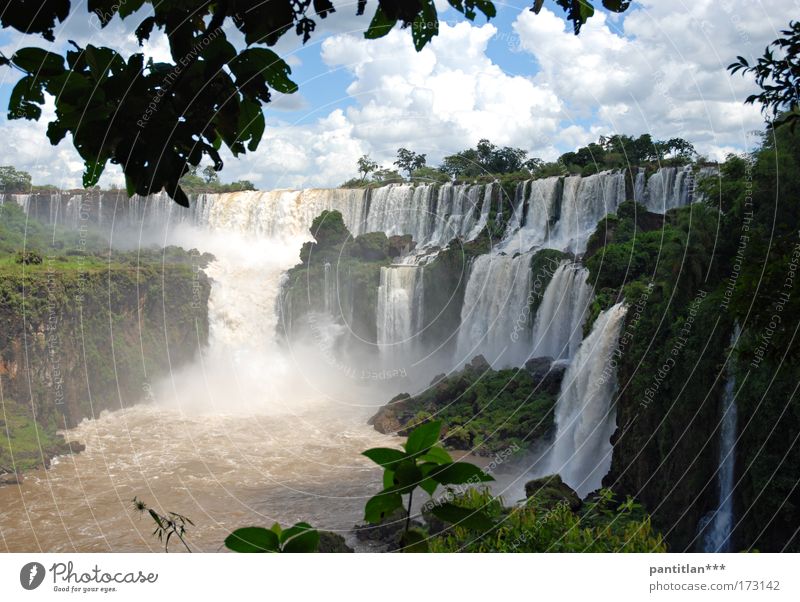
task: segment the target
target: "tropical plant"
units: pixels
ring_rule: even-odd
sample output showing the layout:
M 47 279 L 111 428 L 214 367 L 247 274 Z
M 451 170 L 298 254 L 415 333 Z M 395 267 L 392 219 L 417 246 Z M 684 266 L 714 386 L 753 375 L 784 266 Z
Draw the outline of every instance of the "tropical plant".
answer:
M 384 469 L 382 490 L 366 503 L 364 518 L 366 522 L 375 524 L 380 523 L 405 507 L 405 526 L 401 544 L 408 551 L 428 551 L 425 533 L 410 528 L 414 493 L 418 487 L 432 497 L 439 486 L 474 484 L 495 480 L 475 465 L 465 462 L 454 462 L 449 453 L 438 443 L 442 425 L 441 421 L 429 421 L 411 431 L 402 450 L 387 448 L 373 448 L 362 453 Z M 439 519 L 466 529 L 484 531 L 493 527 L 493 522 L 481 508 L 468 509 L 447 501 L 434 501 L 429 510 Z M 407 499 L 404 505 L 404 495 Z
M 746 58 L 738 56 L 736 61 L 727 67 L 734 74 L 741 71 L 742 75 L 752 73 L 761 92 L 748 96 L 745 102 L 751 104 L 760 104 L 764 115 L 771 117 L 775 126 L 789 122 L 793 130 L 800 118 L 800 21 L 790 21 L 789 28 L 781 31 L 782 37 L 776 39 L 767 46 L 763 55 L 752 66 Z
M 149 507 L 135 496 L 133 502 L 135 510 L 143 514 L 146 512 L 152 519 L 156 526 L 153 534 L 159 541 L 164 543 L 165 552 L 169 552 L 169 543 L 172 536 L 176 536 L 181 542 L 188 552 L 192 552 L 185 538 L 187 525 L 194 526 L 194 523 L 186 516 L 173 512 L 162 514 Z
M 269 530 L 262 527 L 248 527 L 237 529 L 226 538 L 224 543 L 225 547 L 235 552 L 244 553 L 309 553 L 318 551 L 320 539 L 319 532 L 306 522 L 300 522 L 284 530 L 277 522 Z

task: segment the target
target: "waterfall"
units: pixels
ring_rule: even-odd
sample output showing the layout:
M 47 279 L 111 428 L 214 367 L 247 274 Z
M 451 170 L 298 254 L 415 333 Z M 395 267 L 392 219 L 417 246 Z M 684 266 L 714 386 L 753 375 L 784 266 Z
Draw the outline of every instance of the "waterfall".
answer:
M 551 238 L 546 246 L 578 254 L 584 251 L 589 238 L 594 231 L 598 222 L 607 214 L 616 212 L 617 207 L 626 199 L 625 173 L 606 171 L 586 177 L 571 176 L 564 179 L 558 221 L 553 230 Z
M 471 268 L 465 292 L 457 341 L 456 362 L 462 363 L 479 354 L 483 354 L 489 363 L 496 367 L 511 365 L 521 365 L 529 356 L 530 339 L 529 312 L 530 271 L 531 253 L 514 256 L 487 254 L 476 257 Z
M 410 266 L 381 267 L 377 311 L 377 339 L 380 352 L 395 359 L 410 360 L 416 338 L 419 333 L 422 308 L 423 286 L 423 268 Z
M 331 263 L 327 262 L 324 265 L 324 309 L 326 313 L 331 314 L 333 313 L 337 303 L 336 281 L 335 277 L 332 273 Z
M 662 167 L 647 180 L 646 191 L 644 197 L 644 203 L 649 211 L 663 214 L 668 210 L 686 205 L 690 202 L 690 193 L 692 185 L 692 176 L 691 165 L 683 167 Z
M 500 247 L 507 252 L 515 250 L 523 252 L 549 245 L 549 239 L 551 223 L 555 216 L 561 190 L 561 177 L 550 177 L 531 181 L 523 189 L 522 205 L 514 211 L 515 218 L 509 224 L 506 237 Z M 524 196 L 527 190 L 528 196 Z
M 735 479 L 735 445 L 737 437 L 737 413 L 735 389 L 735 378 L 733 357 L 729 357 L 726 378 L 721 408 L 719 442 L 718 447 L 719 461 L 717 474 L 718 488 L 718 507 L 701 521 L 701 529 L 705 534 L 703 538 L 703 552 L 731 552 L 730 540 L 734 523 L 734 505 L 733 494 Z M 735 348 L 742 330 L 737 323 L 731 338 L 731 349 Z
M 627 309 L 623 303 L 618 303 L 599 315 L 590 333 L 582 343 L 565 374 L 555 410 L 556 436 L 551 455 L 551 472 L 556 473 L 582 497 L 600 487 L 603 478 L 610 468 L 612 448 L 610 438 L 614 431 L 616 416 L 612 398 L 617 386 L 614 356 Z
M 645 204 L 646 188 L 646 177 L 644 168 L 639 168 L 635 176 L 634 185 L 634 201 L 641 204 Z
M 554 273 L 544 293 L 535 318 L 533 330 L 533 350 L 530 357 L 542 357 L 547 356 L 557 359 L 568 359 L 573 358 L 581 344 L 583 325 L 592 295 L 592 288 L 586 282 L 589 275 L 588 270 L 576 263 L 563 261 Z
M 480 209 L 480 220 L 484 220 L 483 225 L 488 221 L 488 216 L 491 200 L 491 184 L 485 187 L 481 185 L 461 185 L 445 184 L 440 187 L 432 223 L 430 238 L 426 239 L 420 239 L 421 246 L 443 246 L 449 243 L 453 238 L 458 237 L 465 241 L 470 240 L 478 235 L 483 226 L 479 230 L 474 227 L 479 220 L 477 214 L 479 205 L 483 205 Z

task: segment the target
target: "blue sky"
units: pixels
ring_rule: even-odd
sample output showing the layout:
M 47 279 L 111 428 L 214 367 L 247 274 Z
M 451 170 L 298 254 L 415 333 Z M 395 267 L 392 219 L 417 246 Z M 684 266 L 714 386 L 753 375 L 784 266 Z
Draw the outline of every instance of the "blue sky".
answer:
M 339 12 L 322 22 L 310 43 L 304 46 L 289 32 L 275 48 L 292 66 L 299 94 L 278 98 L 266 107 L 267 131 L 259 150 L 238 159 L 227 157 L 223 180 L 248 178 L 262 188 L 283 187 L 334 186 L 354 175 L 355 160 L 366 152 L 387 166 L 400 145 L 426 153 L 433 163 L 484 138 L 522 148 L 546 160 L 612 132 L 688 138 L 704 154 L 715 159 L 748 148 L 763 121 L 756 108 L 741 103 L 754 88 L 749 79 L 729 76 L 724 68 L 739 54 L 756 57 L 797 11 L 793 0 L 667 2 L 652 0 L 635 3 L 623 17 L 599 10 L 576 38 L 559 8 L 547 0 L 540 15 L 529 12 L 529 2 L 496 3 L 499 13 L 488 25 L 482 15 L 470 24 L 440 0 L 441 34 L 419 54 L 413 51 L 409 32 L 397 30 L 378 41 L 364 41 L 362 34 L 369 18 L 355 16 L 355 4 L 336 3 Z M 7 142 L 7 162 L 33 173 L 34 181 L 77 187 L 83 167 L 68 139 L 53 149 L 43 137 L 49 108 L 41 122 L 0 121 L 0 133 Z M 123 22 L 117 18 L 104 30 L 88 20 L 84 3 L 56 30 L 56 44 L 5 29 L 0 35 L 0 48 L 8 57 L 18 47 L 33 45 L 63 49 L 69 39 L 117 48 L 128 54 L 139 50 L 131 32 L 146 14 L 140 11 Z M 157 59 L 167 59 L 166 37 L 157 32 L 143 50 Z M 18 74 L 6 68 L 0 81 L 0 101 L 5 104 Z M 121 171 L 110 166 L 101 183 L 122 183 Z M 231 31 L 228 38 L 240 46 L 237 32 Z

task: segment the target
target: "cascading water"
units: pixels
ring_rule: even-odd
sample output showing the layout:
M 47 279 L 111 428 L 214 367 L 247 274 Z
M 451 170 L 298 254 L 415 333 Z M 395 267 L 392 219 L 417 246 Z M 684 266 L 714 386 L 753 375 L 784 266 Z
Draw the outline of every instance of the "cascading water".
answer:
M 737 437 L 737 413 L 735 387 L 736 384 L 732 356 L 729 360 L 721 408 L 719 440 L 718 448 L 719 462 L 717 474 L 718 490 L 718 504 L 716 509 L 701 521 L 701 530 L 704 534 L 703 539 L 703 552 L 732 552 L 730 541 L 734 524 L 734 502 L 733 495 L 735 479 L 735 445 Z M 742 330 L 737 323 L 731 338 L 731 349 L 735 348 Z
M 615 368 L 613 360 L 627 308 L 623 303 L 618 303 L 599 315 L 589 335 L 583 341 L 565 374 L 555 409 L 556 435 L 551 453 L 550 472 L 560 474 L 563 480 L 582 497 L 601 486 L 602 479 L 610 468 L 612 448 L 610 440 L 614 430 L 616 413 L 612 402 L 617 385 Z
M 586 245 L 598 222 L 607 214 L 616 212 L 617 207 L 625 200 L 625 173 L 606 171 L 586 177 L 570 176 L 564 180 L 558 221 L 554 228 L 547 246 L 578 254 L 586 250 Z
M 527 182 L 522 191 L 522 202 L 520 207 L 515 208 L 513 222 L 508 225 L 506 237 L 501 244 L 501 248 L 507 252 L 519 251 L 524 252 L 534 248 L 551 246 L 549 238 L 551 227 L 551 223 L 555 216 L 561 190 L 561 177 L 551 177 Z
M 530 334 L 527 309 L 529 300 L 531 254 L 523 254 L 512 257 L 505 255 L 488 254 L 479 256 L 474 260 L 466 287 L 457 344 L 456 363 L 463 363 L 481 353 L 493 367 L 522 364 L 529 356 Z
M 692 176 L 691 165 L 680 168 L 674 167 L 663 167 L 649 177 L 647 181 L 644 203 L 649 211 L 663 214 L 668 210 L 686 205 L 690 202 L 690 193 L 692 186 Z
M 419 359 L 414 353 L 418 349 L 421 321 L 421 313 L 423 306 L 423 268 L 412 266 L 394 266 L 381 268 L 380 283 L 378 290 L 377 319 L 377 336 L 378 346 L 384 366 L 388 368 L 404 368 Z
M 561 263 L 554 273 L 544 293 L 535 318 L 532 337 L 533 345 L 532 357 L 542 357 L 547 356 L 557 359 L 570 359 L 575 355 L 581 343 L 582 335 L 582 328 L 592 296 L 592 288 L 587 283 L 589 272 L 579 264 L 566 261 Z

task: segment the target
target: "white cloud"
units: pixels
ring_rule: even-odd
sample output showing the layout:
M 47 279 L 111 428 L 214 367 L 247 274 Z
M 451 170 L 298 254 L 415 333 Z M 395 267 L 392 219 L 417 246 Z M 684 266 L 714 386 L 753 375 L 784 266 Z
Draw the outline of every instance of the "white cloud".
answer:
M 400 145 L 428 154 L 430 163 L 488 137 L 497 144 L 518 146 L 547 159 L 615 131 L 631 134 L 650 132 L 657 137 L 681 136 L 695 142 L 699 151 L 718 158 L 751 142 L 748 132 L 763 125 L 758 110 L 741 102 L 755 88 L 749 79 L 729 76 L 725 68 L 737 55 L 758 56 L 788 20 L 794 6 L 793 0 L 734 1 L 725 3 L 703 0 L 682 4 L 642 0 L 621 18 L 598 11 L 577 38 L 560 14 L 544 9 L 537 15 L 523 9 L 512 26 L 519 40 L 514 57 L 516 74 L 506 73 L 487 56 L 491 38 L 513 34 L 498 31 L 493 24 L 475 25 L 457 19 L 457 25 L 442 24 L 439 36 L 421 52 L 414 51 L 409 31 L 395 30 L 380 40 L 366 41 L 360 33 L 370 16 L 357 18 L 349 6 L 322 22 L 310 45 L 304 46 L 289 32 L 275 49 L 289 61 L 299 82 L 329 77 L 339 85 L 342 72 L 350 78 L 345 96 L 324 109 L 300 95 L 278 96 L 268 112 L 267 131 L 259 149 L 237 160 L 227 156 L 224 180 L 247 178 L 264 188 L 337 185 L 354 174 L 355 160 L 367 152 L 388 167 Z M 46 143 L 44 122 L 0 122 L 0 136 L 11 141 L 9 161 L 32 172 L 36 181 L 78 184 L 82 164 L 67 140 L 54 150 Z M 59 33 L 59 40 L 90 41 L 137 51 L 129 20 L 116 20 L 100 33 L 84 22 L 70 20 Z M 323 116 L 299 125 L 275 120 L 307 109 Z M 167 58 L 166 38 L 158 33 L 145 49 L 155 58 Z M 118 168 L 109 166 L 103 183 L 122 181 Z M 318 52 L 328 72 L 315 72 Z
M 617 131 L 632 134 L 648 131 L 658 137 L 680 136 L 693 141 L 701 152 L 718 157 L 722 149 L 741 148 L 748 144 L 747 132 L 762 126 L 762 119 L 756 107 L 743 105 L 742 100 L 755 88 L 750 80 L 731 76 L 725 69 L 739 55 L 758 56 L 784 25 L 794 5 L 793 0 L 767 0 L 758 3 L 700 0 L 684 5 L 646 0 L 624 17 L 623 31 L 601 11 L 585 25 L 580 36 L 574 36 L 562 19 L 546 9 L 537 16 L 525 10 L 514 23 L 522 49 L 534 57 L 542 69 L 533 79 L 538 85 L 554 90 L 575 118 L 594 116 L 594 123 L 607 132 Z

